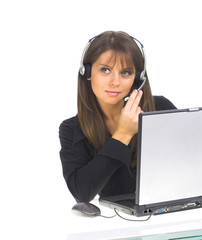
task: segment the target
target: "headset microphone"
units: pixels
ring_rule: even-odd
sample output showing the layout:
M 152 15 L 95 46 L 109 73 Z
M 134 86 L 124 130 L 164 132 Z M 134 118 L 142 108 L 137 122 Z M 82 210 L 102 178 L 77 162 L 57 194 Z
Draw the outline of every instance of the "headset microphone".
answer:
M 135 88 L 134 85 L 135 85 L 133 82 L 133 84 L 130 91 L 128 95 L 123 98 L 123 99 L 125 102 L 128 101 L 128 100 L 130 96 L 130 95 Z M 144 77 L 140 87 L 136 90 L 139 91 L 143 88 L 143 87 L 146 81 L 146 77 Z

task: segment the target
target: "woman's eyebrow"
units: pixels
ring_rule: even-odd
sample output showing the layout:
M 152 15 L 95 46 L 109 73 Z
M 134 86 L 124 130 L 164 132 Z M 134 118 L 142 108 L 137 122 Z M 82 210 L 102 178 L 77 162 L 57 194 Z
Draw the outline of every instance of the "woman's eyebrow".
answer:
M 120 70 L 123 71 L 129 71 L 133 73 L 134 71 L 135 73 L 135 69 L 132 67 L 124 67 Z M 99 66 L 100 66 L 111 69 L 114 67 L 103 63 L 100 63 Z
M 134 72 L 136 70 L 134 68 L 130 67 L 126 67 L 121 70 L 125 71 L 129 71 Z
M 110 68 L 112 68 L 112 67 L 106 64 L 104 64 L 100 63 L 99 65 Z
M 125 69 L 128 70 L 134 70 L 134 68 L 130 67 L 123 67 L 124 71 Z

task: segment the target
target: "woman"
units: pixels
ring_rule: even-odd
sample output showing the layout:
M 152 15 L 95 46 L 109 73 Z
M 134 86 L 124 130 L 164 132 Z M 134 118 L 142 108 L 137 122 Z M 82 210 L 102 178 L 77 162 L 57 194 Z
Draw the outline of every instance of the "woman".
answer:
M 123 32 L 119 32 L 107 31 L 89 41 L 84 55 L 82 61 L 86 69 L 87 73 L 83 74 L 81 70 L 78 76 L 78 115 L 64 121 L 60 126 L 59 134 L 61 145 L 60 157 L 61 157 L 64 178 L 71 193 L 78 202 L 89 202 L 98 194 L 101 196 L 107 196 L 135 192 L 135 183 L 137 152 L 138 116 L 143 111 L 165 110 L 176 108 L 170 101 L 163 97 L 153 97 L 151 91 L 150 86 L 146 72 L 144 73 L 147 79 L 141 91 L 136 91 L 141 83 L 139 73 L 145 69 L 144 56 L 133 37 Z M 122 99 L 131 92 L 130 97 L 127 103 Z M 132 92 L 131 88 L 136 88 Z

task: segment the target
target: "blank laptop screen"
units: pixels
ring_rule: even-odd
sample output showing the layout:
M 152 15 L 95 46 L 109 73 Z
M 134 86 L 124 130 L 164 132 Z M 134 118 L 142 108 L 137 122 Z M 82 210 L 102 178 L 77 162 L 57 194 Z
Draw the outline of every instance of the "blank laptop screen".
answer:
M 202 196 L 202 110 L 198 111 L 189 111 L 169 113 L 158 113 L 142 115 L 141 148 L 140 172 L 139 199 L 138 205 L 149 204 L 194 197 Z

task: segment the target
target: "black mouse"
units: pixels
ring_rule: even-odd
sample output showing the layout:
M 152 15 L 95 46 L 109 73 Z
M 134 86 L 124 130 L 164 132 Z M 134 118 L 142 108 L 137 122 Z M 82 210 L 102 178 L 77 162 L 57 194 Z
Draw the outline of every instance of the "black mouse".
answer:
M 72 208 L 73 213 L 75 213 L 77 215 L 81 213 L 81 214 L 91 216 L 96 216 L 100 215 L 101 212 L 99 208 L 96 206 L 90 203 L 80 202 L 78 203 L 76 203 Z

